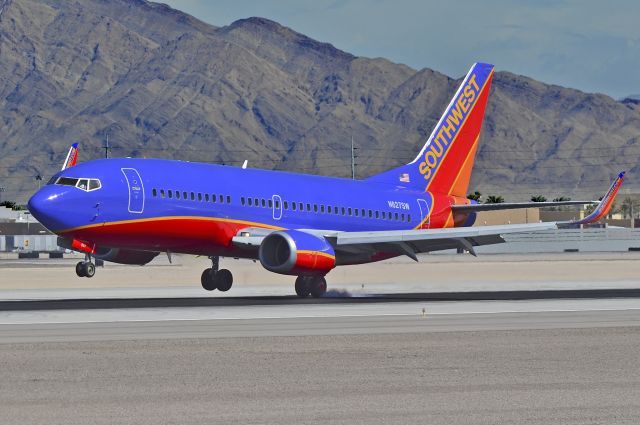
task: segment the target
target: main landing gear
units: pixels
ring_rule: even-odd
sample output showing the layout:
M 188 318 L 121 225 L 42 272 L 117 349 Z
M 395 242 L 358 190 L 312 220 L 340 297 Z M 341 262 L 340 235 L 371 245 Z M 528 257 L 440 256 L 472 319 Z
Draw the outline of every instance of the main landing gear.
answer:
M 306 297 L 310 295 L 315 298 L 321 297 L 325 294 L 327 290 L 327 286 L 326 279 L 322 276 L 298 276 L 295 283 L 295 290 L 297 295 L 302 298 Z
M 217 289 L 222 292 L 226 292 L 232 287 L 233 279 L 232 273 L 226 269 L 222 269 L 218 270 L 219 264 L 219 257 L 209 257 L 212 262 L 212 267 L 204 270 L 201 276 L 201 282 L 202 286 L 205 290 L 210 291 Z
M 91 257 L 88 255 L 85 256 L 85 261 L 78 262 L 75 267 L 76 273 L 78 277 L 85 277 L 90 278 L 94 276 L 96 271 L 95 264 L 91 261 Z

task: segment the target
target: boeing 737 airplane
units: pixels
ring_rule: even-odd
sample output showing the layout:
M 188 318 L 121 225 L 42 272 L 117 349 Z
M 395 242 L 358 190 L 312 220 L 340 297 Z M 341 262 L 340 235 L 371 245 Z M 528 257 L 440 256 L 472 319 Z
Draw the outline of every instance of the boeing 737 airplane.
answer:
M 356 180 L 170 160 L 121 158 L 96 160 L 76 165 L 78 146 L 73 144 L 63 168 L 29 200 L 29 211 L 44 225 L 59 236 L 59 245 L 86 254 L 86 260 L 76 265 L 77 276 L 93 277 L 95 271 L 94 258 L 125 264 L 146 264 L 160 253 L 179 253 L 208 256 L 213 265 L 202 272 L 201 283 L 205 290 L 229 291 L 233 281 L 231 271 L 218 268 L 219 256 L 256 259 L 270 272 L 296 276 L 295 291 L 300 297 L 324 295 L 327 287 L 325 277 L 335 266 L 367 263 L 405 255 L 417 261 L 416 253 L 461 248 L 473 254 L 475 246 L 504 242 L 503 234 L 554 229 L 559 223 L 543 223 L 471 227 L 478 211 L 587 203 L 574 201 L 560 202 L 501 204 L 479 204 L 466 198 L 468 187 L 493 74 L 493 65 L 477 63 L 471 68 L 422 149 L 411 163 L 363 180 Z M 625 175 L 621 173 L 591 216 L 573 224 L 584 224 L 596 221 L 607 213 Z

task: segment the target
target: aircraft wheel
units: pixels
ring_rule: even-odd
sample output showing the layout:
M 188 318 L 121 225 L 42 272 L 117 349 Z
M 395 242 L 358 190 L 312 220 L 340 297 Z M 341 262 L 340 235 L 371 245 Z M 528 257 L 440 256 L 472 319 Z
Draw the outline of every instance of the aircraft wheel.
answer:
M 78 262 L 76 265 L 75 270 L 78 277 L 86 277 L 85 273 L 84 262 Z
M 327 285 L 325 277 L 317 277 L 312 280 L 310 287 L 310 293 L 313 298 L 317 298 L 321 297 L 325 294 L 327 290 Z
M 84 273 L 86 277 L 90 278 L 94 276 L 95 274 L 95 264 L 91 262 L 87 262 L 85 263 L 84 264 Z
M 308 296 L 310 292 L 309 278 L 305 276 L 298 276 L 295 282 L 295 291 L 296 293 L 299 297 L 304 298 Z
M 212 268 L 207 268 L 202 272 L 201 279 L 201 284 L 204 289 L 208 291 L 211 291 L 217 289 L 216 284 L 215 273 Z
M 217 289 L 222 292 L 226 292 L 232 287 L 233 281 L 233 275 L 228 269 L 222 269 L 217 272 L 215 276 L 215 280 L 217 283 Z

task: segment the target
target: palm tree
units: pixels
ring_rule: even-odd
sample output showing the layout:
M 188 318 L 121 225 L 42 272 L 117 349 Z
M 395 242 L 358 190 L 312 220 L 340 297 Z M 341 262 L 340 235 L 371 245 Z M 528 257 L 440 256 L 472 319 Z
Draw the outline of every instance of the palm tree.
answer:
M 531 199 L 532 202 L 546 202 L 547 200 L 547 198 L 542 195 L 534 195 L 536 196 L 532 196 Z
M 488 195 L 486 201 L 484 202 L 488 204 L 495 203 L 504 203 L 505 201 L 503 197 L 498 195 Z
M 480 202 L 481 194 L 479 191 L 474 191 L 476 192 L 467 195 L 467 198 L 471 200 L 473 200 L 477 202 Z

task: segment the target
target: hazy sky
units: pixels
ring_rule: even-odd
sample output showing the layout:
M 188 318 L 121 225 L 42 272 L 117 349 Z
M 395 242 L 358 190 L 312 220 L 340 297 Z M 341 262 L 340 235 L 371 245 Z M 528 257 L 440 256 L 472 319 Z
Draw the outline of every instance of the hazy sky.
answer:
M 523 1 L 487 0 L 483 1 L 367 0 L 159 0 L 216 26 L 225 26 L 238 19 L 254 16 L 266 17 L 320 41 L 329 42 L 338 48 L 359 56 L 382 57 L 417 68 L 430 67 L 453 77 L 463 76 L 474 61 L 483 61 L 495 64 L 497 69 L 526 75 L 542 81 L 580 89 L 589 92 L 602 92 L 617 98 L 631 94 L 640 94 L 640 0 L 531 0 Z

